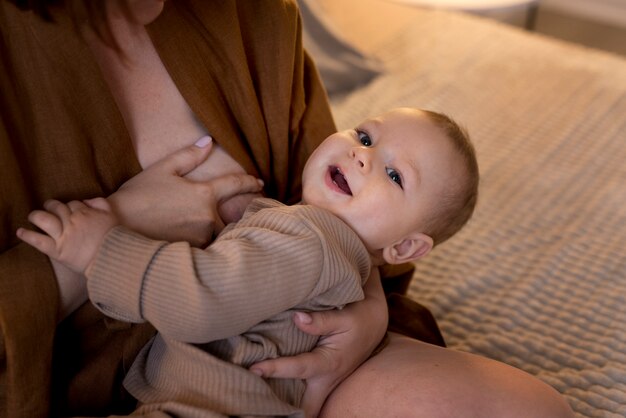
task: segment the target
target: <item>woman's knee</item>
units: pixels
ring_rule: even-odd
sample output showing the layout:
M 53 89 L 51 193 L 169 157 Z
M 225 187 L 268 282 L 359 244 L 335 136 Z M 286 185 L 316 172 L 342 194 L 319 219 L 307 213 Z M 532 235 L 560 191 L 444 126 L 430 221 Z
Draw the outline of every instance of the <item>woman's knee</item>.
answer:
M 473 364 L 470 372 L 461 379 L 472 392 L 477 404 L 476 408 L 480 413 L 474 416 L 489 417 L 524 418 L 529 417 L 544 418 L 569 418 L 574 416 L 570 407 L 563 396 L 550 386 L 537 378 L 521 370 L 503 363 L 477 356 L 467 354 Z M 461 387 L 456 388 L 460 391 L 464 389 Z
M 368 417 L 391 416 L 430 417 L 565 417 L 573 416 L 569 407 L 560 394 L 544 383 L 522 371 L 498 362 L 470 354 L 437 347 L 392 334 L 389 346 L 364 364 L 339 386 L 328 399 L 322 415 L 326 417 Z

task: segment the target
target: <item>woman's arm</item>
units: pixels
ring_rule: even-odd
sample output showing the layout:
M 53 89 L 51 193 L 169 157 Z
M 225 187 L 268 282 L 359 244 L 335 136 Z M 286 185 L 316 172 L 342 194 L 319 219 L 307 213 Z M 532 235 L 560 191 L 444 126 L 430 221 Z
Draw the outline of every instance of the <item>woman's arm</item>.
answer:
M 313 351 L 292 357 L 286 357 L 260 362 L 251 367 L 251 371 L 264 377 L 306 379 L 307 386 L 302 405 L 307 417 L 317 416 L 329 394 L 339 384 L 370 356 L 381 341 L 387 328 L 388 316 L 386 300 L 380 280 L 378 268 L 373 268 L 370 276 L 364 287 L 365 299 L 351 304 L 340 310 L 306 313 L 297 313 L 294 317 L 295 324 L 306 333 L 322 336 L 317 346 Z

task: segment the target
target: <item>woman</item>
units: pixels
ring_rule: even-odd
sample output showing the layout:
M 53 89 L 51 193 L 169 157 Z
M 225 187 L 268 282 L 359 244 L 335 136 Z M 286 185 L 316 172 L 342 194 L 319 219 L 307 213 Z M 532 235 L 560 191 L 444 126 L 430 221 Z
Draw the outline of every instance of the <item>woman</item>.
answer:
M 290 1 L 254 2 L 187 0 L 111 0 L 105 1 L 0 0 L 1 113 L 0 148 L 3 229 L 0 244 L 0 324 L 2 330 L 1 409 L 9 417 L 55 415 L 124 413 L 133 402 L 120 388 L 119 382 L 136 353 L 154 331 L 149 325 L 132 326 L 102 318 L 90 304 L 83 304 L 85 291 L 75 286 L 75 277 L 16 241 L 14 230 L 25 223 L 27 213 L 52 197 L 68 200 L 111 194 L 121 187 L 110 199 L 126 224 L 156 238 L 185 239 L 202 246 L 222 222 L 236 219 L 252 196 L 242 193 L 236 174 L 246 172 L 265 180 L 265 193 L 288 203 L 298 201 L 300 171 L 309 152 L 334 128 L 327 102 L 315 70 L 300 44 L 300 23 L 295 5 Z M 392 333 L 383 349 L 350 374 L 376 348 L 386 329 L 385 300 L 379 281 L 370 281 L 366 299 L 342 311 L 298 316 L 295 323 L 307 332 L 324 335 L 317 350 L 297 358 L 276 359 L 255 366 L 267 376 L 306 378 L 305 410 L 313 417 L 320 409 L 323 416 L 571 416 L 571 412 L 554 390 L 525 374 L 501 364 L 427 344 Z M 209 132 L 221 146 L 207 158 L 193 142 Z M 196 219 L 189 224 L 179 219 Z

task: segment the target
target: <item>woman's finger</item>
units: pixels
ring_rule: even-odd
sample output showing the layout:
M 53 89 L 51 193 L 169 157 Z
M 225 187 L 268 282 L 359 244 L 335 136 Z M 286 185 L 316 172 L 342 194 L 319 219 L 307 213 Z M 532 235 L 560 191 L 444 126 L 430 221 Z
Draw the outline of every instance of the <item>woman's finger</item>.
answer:
M 301 407 L 307 412 L 307 416 L 317 416 L 327 396 L 345 376 L 341 373 L 337 374 L 338 368 L 337 362 L 332 360 L 333 356 L 332 348 L 318 347 L 313 351 L 290 357 L 285 357 L 263 361 L 251 366 L 250 371 L 265 378 L 282 378 L 303 379 L 307 380 L 307 387 L 302 400 Z
M 207 159 L 212 147 L 213 142 L 211 136 L 204 136 L 197 141 L 194 145 L 188 146 L 163 158 L 154 164 L 150 169 L 162 170 L 167 173 L 172 173 L 179 176 L 183 176 L 192 171 L 204 161 Z
M 350 329 L 349 325 L 342 320 L 344 316 L 343 311 L 335 310 L 327 310 L 329 311 L 305 312 L 296 312 L 293 317 L 294 323 L 300 330 L 308 334 L 321 336 L 324 335 L 332 335 L 344 332 Z
M 250 367 L 250 371 L 265 378 L 282 378 L 307 379 L 321 374 L 325 374 L 329 372 L 329 359 L 323 350 L 316 349 L 316 350 L 299 354 L 295 356 L 287 357 L 281 357 L 267 360 L 257 363 Z
M 240 194 L 249 193 L 256 193 L 262 191 L 263 185 L 262 180 L 247 174 L 229 174 L 210 181 L 210 184 L 212 188 L 213 194 L 217 202 L 223 201 Z

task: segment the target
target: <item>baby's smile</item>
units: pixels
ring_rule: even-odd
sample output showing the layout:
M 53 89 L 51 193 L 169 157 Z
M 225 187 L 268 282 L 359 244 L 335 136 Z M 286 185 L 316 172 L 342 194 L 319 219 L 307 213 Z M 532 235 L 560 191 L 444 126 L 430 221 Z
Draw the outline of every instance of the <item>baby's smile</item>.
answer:
M 339 168 L 335 166 L 329 166 L 329 175 L 332 182 L 340 191 L 351 196 L 352 194 L 351 190 L 345 177 Z

